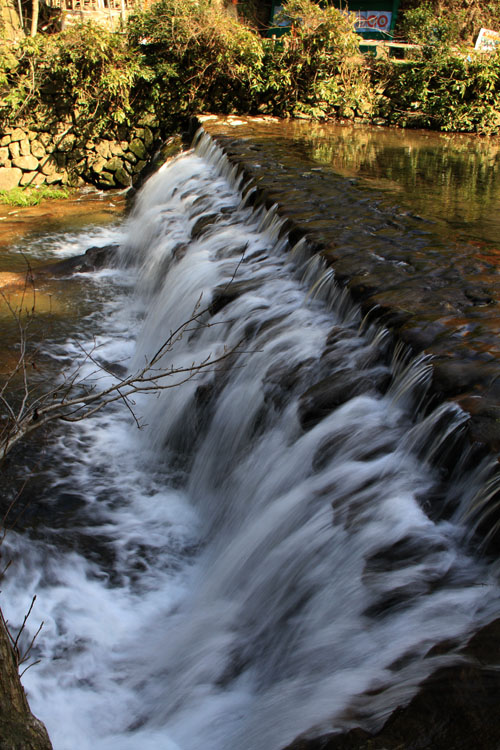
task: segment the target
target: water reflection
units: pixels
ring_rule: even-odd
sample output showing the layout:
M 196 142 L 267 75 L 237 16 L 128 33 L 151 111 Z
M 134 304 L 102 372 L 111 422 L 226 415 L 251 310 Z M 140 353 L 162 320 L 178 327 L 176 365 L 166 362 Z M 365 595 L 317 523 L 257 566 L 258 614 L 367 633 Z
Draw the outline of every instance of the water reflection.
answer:
M 459 239 L 500 243 L 500 143 L 497 139 L 438 134 L 420 131 L 405 131 L 360 127 L 312 124 L 296 124 L 290 127 L 293 137 L 301 140 L 309 155 L 318 163 L 327 165 L 342 175 L 359 179 L 362 184 L 380 190 L 409 210 L 437 222 L 437 228 Z

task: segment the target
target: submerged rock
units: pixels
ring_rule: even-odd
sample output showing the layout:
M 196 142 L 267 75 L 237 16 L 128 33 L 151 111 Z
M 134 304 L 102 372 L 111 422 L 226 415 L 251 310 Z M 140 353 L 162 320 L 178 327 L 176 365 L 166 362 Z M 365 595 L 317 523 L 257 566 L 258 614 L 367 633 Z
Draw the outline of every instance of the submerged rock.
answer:
M 103 268 L 109 264 L 120 246 L 113 244 L 100 247 L 94 247 L 90 248 L 82 255 L 70 257 L 60 261 L 37 268 L 34 272 L 34 276 L 39 279 L 44 276 L 61 276 L 73 273 L 91 272 Z

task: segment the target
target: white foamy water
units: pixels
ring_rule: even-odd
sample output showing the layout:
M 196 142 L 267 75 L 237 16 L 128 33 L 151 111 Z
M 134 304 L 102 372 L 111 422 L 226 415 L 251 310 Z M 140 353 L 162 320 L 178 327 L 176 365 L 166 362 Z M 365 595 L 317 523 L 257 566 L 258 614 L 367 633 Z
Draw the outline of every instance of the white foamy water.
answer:
M 125 230 L 121 268 L 94 276 L 94 283 L 106 285 L 97 310 L 83 325 L 79 343 L 53 344 L 53 357 L 81 357 L 81 346 L 94 347 L 104 363 L 122 362 L 134 373 L 177 329 L 162 365 L 188 371 L 193 363 L 203 364 L 177 387 L 138 396 L 132 408 L 144 426 L 140 431 L 122 403 L 60 433 L 50 452 L 49 487 L 44 494 L 41 525 L 29 533 L 8 535 L 6 545 L 14 563 L 0 598 L 9 620 L 20 623 L 34 593 L 38 594 L 30 628 L 45 620 L 33 655 L 41 661 L 22 677 L 34 712 L 46 723 L 56 750 L 277 750 L 302 732 L 378 726 L 394 707 L 408 700 L 421 680 L 447 657 L 429 656 L 431 648 L 445 639 L 460 642 L 499 613 L 498 585 L 487 566 L 467 552 L 462 521 L 488 470 L 482 465 L 469 475 L 456 473 L 445 483 L 430 459 L 459 432 L 464 415 L 447 406 L 423 417 L 417 411 L 430 376 L 428 362 L 408 362 L 400 350 L 391 360 L 386 333 L 364 328 L 358 312 L 335 288 L 317 258 L 308 259 L 303 244 L 291 249 L 274 212 L 254 212 L 243 198 L 236 174 L 208 139 L 160 170 L 146 185 Z M 433 522 L 426 513 L 435 497 L 448 512 Z M 327 378 L 338 404 L 327 406 L 321 396 Z M 187 378 L 185 371 L 163 381 L 171 385 Z

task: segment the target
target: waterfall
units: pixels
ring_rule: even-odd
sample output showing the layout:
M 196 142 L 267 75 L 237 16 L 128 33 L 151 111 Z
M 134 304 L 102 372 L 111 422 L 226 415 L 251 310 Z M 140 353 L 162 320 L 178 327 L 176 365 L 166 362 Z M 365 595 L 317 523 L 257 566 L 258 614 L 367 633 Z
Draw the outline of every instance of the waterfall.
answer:
M 166 380 L 171 387 L 138 396 L 131 408 L 144 425 L 140 431 L 123 403 L 58 433 L 48 451 L 42 519 L 34 530 L 9 534 L 5 542 L 16 569 L 3 588 L 2 604 L 11 622 L 22 622 L 27 596 L 37 593 L 36 617 L 46 623 L 33 652 L 39 661 L 23 678 L 34 712 L 46 723 L 56 750 L 230 750 L 278 750 L 300 734 L 342 730 L 357 725 L 376 730 L 395 707 L 408 701 L 427 674 L 454 656 L 432 648 L 445 640 L 457 646 L 500 612 L 496 572 L 472 550 L 468 515 L 489 491 L 490 464 L 445 466 L 458 447 L 466 415 L 450 404 L 429 409 L 427 397 L 432 364 L 425 358 L 412 359 L 403 347 L 393 347 L 388 331 L 370 325 L 336 282 L 332 270 L 302 242 L 292 245 L 276 209 L 252 208 L 253 189 L 205 134 L 200 134 L 192 149 L 162 167 L 144 186 L 126 225 L 117 268 L 96 273 L 95 283 L 107 286 L 82 335 L 98 342 L 97 357 L 136 370 L 177 330 L 161 365 L 192 372 Z M 81 357 L 81 347 L 65 341 L 62 350 Z

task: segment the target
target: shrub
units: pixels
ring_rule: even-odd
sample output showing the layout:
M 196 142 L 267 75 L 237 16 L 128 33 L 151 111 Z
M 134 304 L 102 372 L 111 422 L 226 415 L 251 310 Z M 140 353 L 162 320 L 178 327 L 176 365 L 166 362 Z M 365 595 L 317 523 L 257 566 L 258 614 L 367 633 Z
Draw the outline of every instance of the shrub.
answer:
M 111 124 L 125 122 L 132 112 L 130 94 L 132 87 L 142 76 L 140 61 L 131 53 L 123 37 L 90 24 L 80 24 L 72 27 L 67 31 L 51 36 L 40 35 L 23 39 L 13 50 L 15 62 L 9 57 L 0 55 L 0 93 L 2 97 L 0 117 L 4 124 L 21 118 L 35 120 L 49 111 L 53 114 L 69 113 L 75 122 L 92 123 L 95 132 L 99 132 Z
M 187 0 L 162 0 L 148 9 L 136 13 L 128 21 L 128 37 L 131 48 L 140 52 L 151 73 L 150 86 L 152 99 L 157 110 L 165 117 L 210 110 L 219 112 L 248 111 L 252 108 L 254 91 L 259 88 L 263 54 L 261 38 L 249 27 L 231 16 L 219 5 L 206 0 L 201 0 L 195 4 Z
M 379 105 L 381 112 L 392 123 L 402 127 L 428 127 L 442 131 L 473 132 L 484 134 L 493 134 L 500 131 L 500 53 L 484 55 L 467 55 L 438 49 L 433 55 L 407 64 L 379 63 L 375 68 L 374 76 L 379 86 L 384 87 L 386 95 L 382 97 Z
M 331 6 L 322 7 L 311 0 L 289 0 L 284 11 L 291 24 L 291 34 L 276 41 L 270 40 L 266 43 L 265 71 L 264 76 L 265 82 L 261 96 L 260 110 L 283 116 L 303 114 L 318 118 L 337 116 L 348 117 L 369 112 L 372 106 L 372 98 L 367 70 L 363 59 L 359 52 L 359 37 L 354 30 L 354 17 Z

